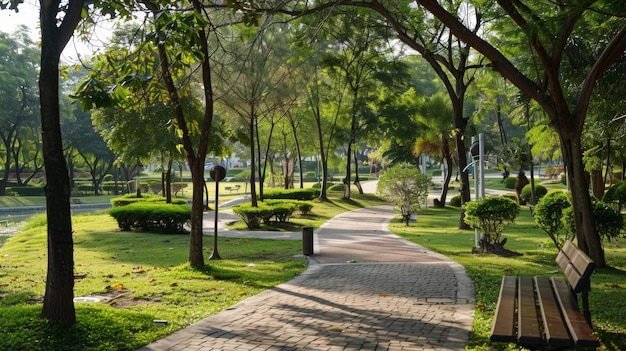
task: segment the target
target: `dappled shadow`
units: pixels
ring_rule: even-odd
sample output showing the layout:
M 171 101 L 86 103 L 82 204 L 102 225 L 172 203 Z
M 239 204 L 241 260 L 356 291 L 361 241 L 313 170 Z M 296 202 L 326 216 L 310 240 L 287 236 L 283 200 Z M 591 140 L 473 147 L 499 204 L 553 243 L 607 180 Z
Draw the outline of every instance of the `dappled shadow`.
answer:
M 300 279 L 285 283 L 217 315 L 204 320 L 181 333 L 143 350 L 162 350 L 182 344 L 182 338 L 194 337 L 202 346 L 228 350 L 240 349 L 267 350 L 324 350 L 336 348 L 344 350 L 370 350 L 387 349 L 400 346 L 407 349 L 462 349 L 467 342 L 471 325 L 471 318 L 459 318 L 460 306 L 454 303 L 456 281 L 440 286 L 433 279 L 440 283 L 446 275 L 435 277 L 440 271 L 427 273 L 414 264 L 406 266 L 379 264 L 363 265 L 331 265 L 322 267 Z

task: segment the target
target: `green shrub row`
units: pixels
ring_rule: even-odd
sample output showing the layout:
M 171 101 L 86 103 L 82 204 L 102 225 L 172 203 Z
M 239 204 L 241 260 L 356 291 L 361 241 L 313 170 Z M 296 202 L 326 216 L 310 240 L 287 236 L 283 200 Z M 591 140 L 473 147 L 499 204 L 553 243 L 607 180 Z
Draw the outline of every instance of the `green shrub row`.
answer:
M 273 188 L 264 190 L 264 199 L 280 199 L 303 200 L 312 200 L 320 196 L 320 190 L 315 188 L 309 188 L 299 189 L 301 188 L 293 189 L 281 189 Z
M 45 196 L 45 192 L 43 187 L 23 186 L 13 186 L 11 187 L 7 187 L 6 192 L 7 190 L 7 194 L 15 195 L 20 196 Z
M 249 203 L 237 206 L 233 208 L 233 212 L 243 220 L 250 229 L 254 229 L 259 228 L 262 223 L 269 224 L 274 217 L 277 222 L 287 222 L 289 218 L 297 208 L 296 203 L 284 202 L 278 202 L 271 204 L 264 202 L 259 202 L 258 207 L 254 207 Z
M 157 196 L 149 194 L 142 194 L 142 197 L 137 197 L 135 193 L 127 194 L 120 197 L 112 198 L 110 201 L 112 207 L 117 207 L 126 206 L 134 203 L 143 202 L 159 202 L 166 203 L 166 197 Z M 188 203 L 183 199 L 172 199 L 172 204 L 181 205 Z
M 301 215 L 306 215 L 310 212 L 314 205 L 314 203 L 310 201 L 296 200 L 276 200 L 268 199 L 270 200 L 266 200 L 263 202 L 269 205 L 272 205 L 280 203 L 286 203 L 293 204 L 296 206 L 296 210 L 300 211 Z
M 171 204 L 167 204 L 152 202 L 136 202 L 125 206 L 113 207 L 108 213 L 117 220 L 120 229 L 124 231 L 128 231 L 132 229 L 138 229 L 144 231 L 154 231 L 171 234 L 186 233 L 184 227 L 189 221 L 191 217 L 191 207 L 185 205 Z

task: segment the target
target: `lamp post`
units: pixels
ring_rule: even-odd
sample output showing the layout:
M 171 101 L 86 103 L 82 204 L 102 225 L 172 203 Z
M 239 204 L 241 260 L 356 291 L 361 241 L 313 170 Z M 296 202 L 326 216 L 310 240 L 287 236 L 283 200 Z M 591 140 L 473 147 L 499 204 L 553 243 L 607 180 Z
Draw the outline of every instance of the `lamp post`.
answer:
M 213 251 L 208 260 L 220 260 L 221 258 L 218 252 L 218 212 L 219 186 L 219 182 L 225 178 L 226 174 L 226 169 L 219 165 L 215 165 L 210 171 L 210 176 L 215 182 L 216 186 L 215 195 L 216 193 L 215 206 L 214 229 Z

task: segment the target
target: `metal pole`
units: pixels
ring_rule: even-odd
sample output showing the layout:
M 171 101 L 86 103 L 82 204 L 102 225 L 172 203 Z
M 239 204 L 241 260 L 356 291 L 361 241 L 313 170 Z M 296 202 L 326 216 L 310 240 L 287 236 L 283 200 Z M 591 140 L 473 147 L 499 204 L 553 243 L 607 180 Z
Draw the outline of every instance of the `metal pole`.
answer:
M 484 134 L 480 132 L 479 137 L 479 164 L 480 174 L 479 172 L 480 178 L 480 194 L 481 198 L 485 198 L 485 186 L 484 165 Z
M 209 260 L 220 260 L 221 258 L 218 252 L 218 212 L 219 206 L 218 202 L 219 198 L 219 177 L 216 177 L 215 182 L 216 186 L 215 205 L 214 228 L 213 248 L 213 252 L 209 258 Z

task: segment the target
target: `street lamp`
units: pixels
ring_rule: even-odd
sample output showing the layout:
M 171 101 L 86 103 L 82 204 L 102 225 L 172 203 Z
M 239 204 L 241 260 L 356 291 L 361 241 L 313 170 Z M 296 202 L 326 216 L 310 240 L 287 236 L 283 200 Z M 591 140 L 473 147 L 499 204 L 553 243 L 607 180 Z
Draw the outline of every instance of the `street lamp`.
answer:
M 210 176 L 215 182 L 216 186 L 215 197 L 216 195 L 215 204 L 214 229 L 213 251 L 208 260 L 220 260 L 221 258 L 218 252 L 218 231 L 217 233 L 218 225 L 218 212 L 219 186 L 219 182 L 225 178 L 226 174 L 226 169 L 219 165 L 215 165 L 210 171 Z

